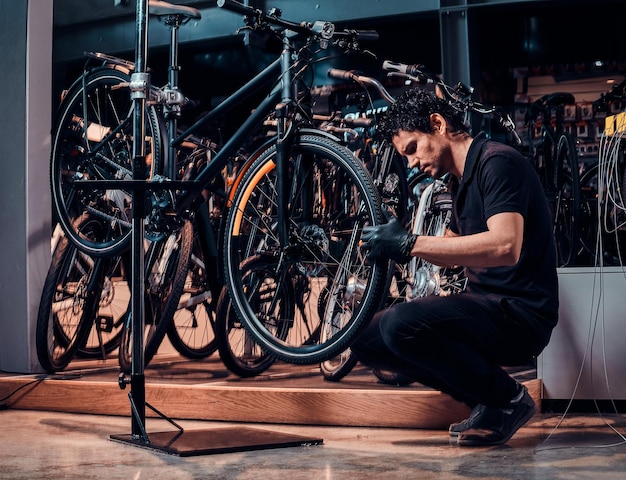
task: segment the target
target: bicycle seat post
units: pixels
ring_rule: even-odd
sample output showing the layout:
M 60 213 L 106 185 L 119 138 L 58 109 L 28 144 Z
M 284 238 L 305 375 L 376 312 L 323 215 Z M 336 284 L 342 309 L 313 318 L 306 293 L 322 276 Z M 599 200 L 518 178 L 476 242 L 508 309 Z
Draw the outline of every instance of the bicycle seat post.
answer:
M 178 120 L 181 115 L 181 107 L 184 103 L 185 99 L 179 89 L 179 74 L 180 70 L 178 49 L 179 45 L 179 27 L 185 23 L 186 19 L 184 15 L 176 14 L 172 14 L 161 17 L 161 21 L 170 29 L 169 52 L 168 77 L 168 83 L 163 92 L 165 97 L 164 110 L 165 118 L 167 119 L 168 141 L 168 150 L 167 163 L 165 167 L 165 173 L 170 179 L 174 179 L 176 174 L 175 169 L 176 148 L 172 144 L 172 140 L 176 137 Z

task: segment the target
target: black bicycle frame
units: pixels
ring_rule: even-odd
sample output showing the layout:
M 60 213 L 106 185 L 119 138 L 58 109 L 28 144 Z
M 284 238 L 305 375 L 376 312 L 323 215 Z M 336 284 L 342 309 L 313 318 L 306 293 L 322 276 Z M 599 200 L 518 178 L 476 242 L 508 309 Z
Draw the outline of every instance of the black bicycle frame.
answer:
M 184 209 L 189 207 L 194 198 L 192 192 L 198 190 L 197 186 L 205 187 L 221 170 L 226 164 L 228 159 L 244 141 L 247 136 L 275 109 L 281 98 L 282 90 L 280 86 L 276 86 L 243 123 L 220 150 L 193 181 L 187 182 L 190 186 L 194 186 L 179 199 L 178 209 Z M 238 90 L 229 96 L 216 107 L 202 117 L 172 141 L 172 147 L 179 147 L 185 139 L 205 123 L 213 121 L 227 114 L 231 108 L 260 90 L 272 80 L 276 79 L 280 71 L 283 54 Z

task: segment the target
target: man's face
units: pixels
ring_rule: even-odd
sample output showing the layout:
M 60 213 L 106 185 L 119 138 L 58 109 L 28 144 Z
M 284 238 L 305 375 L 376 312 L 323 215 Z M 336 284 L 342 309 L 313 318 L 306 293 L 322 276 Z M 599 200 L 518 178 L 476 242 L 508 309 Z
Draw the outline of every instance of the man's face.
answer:
M 416 168 L 433 178 L 439 178 L 448 172 L 446 161 L 447 143 L 444 141 L 445 137 L 437 132 L 427 134 L 419 131 L 407 131 L 401 130 L 393 137 L 392 142 L 397 151 L 407 159 L 410 168 Z

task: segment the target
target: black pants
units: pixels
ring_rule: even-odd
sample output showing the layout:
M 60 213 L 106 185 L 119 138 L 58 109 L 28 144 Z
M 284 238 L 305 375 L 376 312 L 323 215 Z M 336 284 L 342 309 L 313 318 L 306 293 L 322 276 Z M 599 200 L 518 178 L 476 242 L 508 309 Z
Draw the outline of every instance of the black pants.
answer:
M 444 297 L 425 297 L 413 302 L 402 303 L 376 314 L 372 321 L 350 348 L 364 365 L 383 370 L 391 370 L 408 376 L 420 383 L 449 394 L 473 408 L 478 403 L 496 407 L 506 406 L 518 391 L 517 382 L 501 367 L 528 364 L 545 346 L 542 339 L 546 337 L 533 331 L 528 324 L 509 314 L 506 303 L 502 298 L 466 293 Z

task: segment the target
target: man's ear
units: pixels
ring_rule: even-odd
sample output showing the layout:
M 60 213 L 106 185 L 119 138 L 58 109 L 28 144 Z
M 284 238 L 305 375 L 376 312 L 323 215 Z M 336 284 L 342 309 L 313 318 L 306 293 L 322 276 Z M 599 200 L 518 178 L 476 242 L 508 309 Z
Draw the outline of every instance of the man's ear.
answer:
M 443 134 L 445 131 L 446 126 L 446 122 L 444 117 L 437 113 L 432 113 L 430 116 L 430 121 L 435 133 L 438 133 Z

